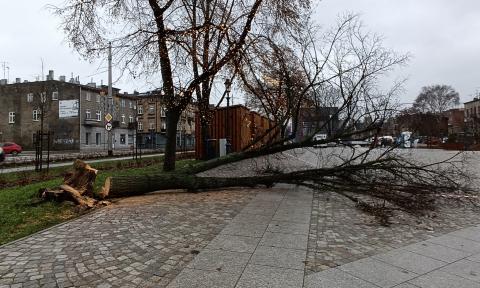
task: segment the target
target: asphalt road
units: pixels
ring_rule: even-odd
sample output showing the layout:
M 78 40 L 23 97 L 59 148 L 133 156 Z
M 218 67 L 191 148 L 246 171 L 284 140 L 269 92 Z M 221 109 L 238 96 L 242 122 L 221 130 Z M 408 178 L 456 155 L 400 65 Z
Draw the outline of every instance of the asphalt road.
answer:
M 462 152 L 437 149 L 397 149 L 393 152 L 415 163 L 428 164 L 443 162 L 439 167 L 446 167 L 449 165 L 453 165 L 466 172 L 470 175 L 475 187 L 480 187 L 480 151 L 466 151 Z M 304 163 L 306 167 L 313 168 L 325 168 L 332 167 L 343 164 L 347 159 L 351 159 L 368 150 L 368 148 L 358 148 L 352 149 L 348 147 L 329 147 L 327 148 L 308 148 L 291 150 L 285 153 L 288 157 L 294 158 Z M 366 159 L 375 159 L 387 150 L 382 148 L 378 148 L 370 151 Z
M 9 168 L 0 168 L 0 174 L 5 173 L 17 172 L 28 171 L 34 171 L 36 166 L 32 165 L 28 165 L 30 166 L 25 166 Z M 131 154 L 130 156 L 126 156 L 115 158 L 107 158 L 91 160 L 86 160 L 85 162 L 90 164 L 92 163 L 96 163 L 112 161 L 117 161 L 133 159 L 132 158 Z M 69 161 L 57 163 L 50 163 L 50 168 L 58 167 L 71 166 L 73 161 L 71 160 Z M 162 153 L 158 153 L 160 154 L 154 154 L 142 155 L 142 158 L 147 158 L 161 156 L 164 154 Z

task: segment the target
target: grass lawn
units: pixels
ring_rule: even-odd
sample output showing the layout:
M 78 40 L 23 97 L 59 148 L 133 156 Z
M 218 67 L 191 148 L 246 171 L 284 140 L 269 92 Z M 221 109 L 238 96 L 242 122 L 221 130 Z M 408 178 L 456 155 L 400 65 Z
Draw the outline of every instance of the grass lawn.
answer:
M 68 204 L 45 201 L 40 201 L 37 197 L 38 189 L 48 187 L 54 187 L 60 185 L 63 179 L 62 174 L 68 167 L 63 167 L 60 169 L 55 169 L 50 171 L 49 175 L 41 176 L 49 180 L 43 181 L 39 178 L 34 181 L 35 183 L 21 186 L 21 182 L 16 186 L 0 189 L 0 245 L 31 234 L 38 231 L 78 216 L 81 214 L 74 206 Z M 110 176 L 114 176 L 138 174 L 161 171 L 162 163 L 161 159 L 153 159 L 150 158 L 142 160 L 142 167 L 134 167 L 138 164 L 132 160 L 106 162 L 94 164 L 91 166 L 100 170 L 95 183 L 95 191 L 98 192 L 103 185 L 106 178 Z M 188 166 L 197 162 L 196 160 L 181 160 L 177 162 L 177 173 L 186 170 Z M 3 179 L 14 179 L 13 182 L 24 177 L 23 173 L 10 173 L 2 175 Z M 40 177 L 33 172 L 29 172 L 31 178 Z

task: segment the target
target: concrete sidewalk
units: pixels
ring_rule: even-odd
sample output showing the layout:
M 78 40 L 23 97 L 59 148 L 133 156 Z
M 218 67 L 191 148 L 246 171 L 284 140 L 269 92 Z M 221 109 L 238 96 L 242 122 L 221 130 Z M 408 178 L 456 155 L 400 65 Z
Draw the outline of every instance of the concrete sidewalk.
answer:
M 304 287 L 320 287 L 360 287 L 364 288 L 385 287 L 410 288 L 418 287 L 425 288 L 447 288 L 451 287 L 472 288 L 480 288 L 480 226 L 474 226 L 421 242 L 347 264 L 321 272 L 305 276 Z
M 480 226 L 475 226 L 390 251 L 313 274 L 305 273 L 305 266 L 313 192 L 299 188 L 289 190 L 265 192 L 257 195 L 194 259 L 167 287 L 319 287 L 326 288 L 343 287 L 362 288 L 385 287 L 411 288 L 416 287 L 428 288 L 457 287 L 480 287 Z

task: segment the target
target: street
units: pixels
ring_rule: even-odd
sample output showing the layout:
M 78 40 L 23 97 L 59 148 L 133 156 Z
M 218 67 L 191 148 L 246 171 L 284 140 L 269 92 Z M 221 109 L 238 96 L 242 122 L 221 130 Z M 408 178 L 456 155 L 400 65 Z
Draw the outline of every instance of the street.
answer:
M 10 168 L 5 168 L 2 166 L 0 166 L 0 174 L 5 173 L 17 172 L 28 171 L 32 171 L 36 170 L 34 165 L 29 165 L 27 166 L 16 167 Z M 107 158 L 91 160 L 85 160 L 85 162 L 90 164 L 94 163 L 98 163 L 112 161 L 116 161 L 127 160 L 132 159 L 132 156 L 118 156 L 120 157 L 112 158 Z M 73 161 L 74 160 L 70 160 L 68 161 L 57 163 L 50 163 L 50 168 L 58 167 L 71 166 Z M 164 154 L 162 153 L 156 153 L 158 154 L 153 154 L 143 155 L 140 157 L 145 158 L 149 158 L 154 157 L 161 156 Z M 17 156 L 17 158 L 20 157 L 32 157 L 30 156 Z M 44 162 L 44 168 L 46 164 Z

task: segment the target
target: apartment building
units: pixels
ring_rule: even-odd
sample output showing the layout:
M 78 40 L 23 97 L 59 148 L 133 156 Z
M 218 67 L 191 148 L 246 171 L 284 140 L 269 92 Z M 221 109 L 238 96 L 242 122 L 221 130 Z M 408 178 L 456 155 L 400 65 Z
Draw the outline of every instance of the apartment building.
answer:
M 467 102 L 464 103 L 465 130 L 469 136 L 473 136 L 477 142 L 480 137 L 480 98 L 476 97 L 471 101 Z
M 64 76 L 60 76 L 58 80 L 54 80 L 54 72 L 50 70 L 46 81 L 24 82 L 17 78 L 15 83 L 10 84 L 3 80 L 0 85 L 0 136 L 0 141 L 14 141 L 28 150 L 34 149 L 36 132 L 43 126 L 43 131 L 52 133 L 52 141 L 51 146 L 53 150 L 68 150 L 97 151 L 108 150 L 107 144 L 108 134 L 105 128 L 105 116 L 108 111 L 107 102 L 107 87 L 103 85 L 98 86 L 94 83 L 82 84 L 76 79 L 72 78 L 67 82 Z M 119 89 L 113 88 L 113 111 L 112 128 L 113 149 L 129 149 L 135 142 L 134 136 L 136 111 L 136 101 L 132 96 L 119 93 Z
M 136 93 L 132 96 L 135 97 L 137 102 L 138 140 L 140 145 L 145 148 L 164 148 L 166 141 L 166 108 L 163 101 L 163 95 L 160 89 L 143 93 Z M 177 137 L 176 141 L 178 149 L 193 149 L 195 142 L 195 109 L 194 105 L 189 105 L 186 110 L 182 113 L 181 117 L 177 126 Z

